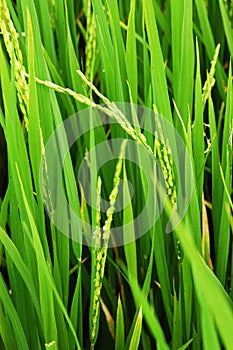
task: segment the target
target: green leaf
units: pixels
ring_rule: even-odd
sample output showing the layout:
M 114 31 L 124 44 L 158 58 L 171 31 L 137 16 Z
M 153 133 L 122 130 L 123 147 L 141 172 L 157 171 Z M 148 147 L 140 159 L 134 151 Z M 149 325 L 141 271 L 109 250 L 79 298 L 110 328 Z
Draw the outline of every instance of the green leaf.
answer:
M 0 300 L 1 300 L 5 310 L 6 315 L 8 316 L 12 326 L 12 329 L 14 333 L 14 338 L 16 342 L 18 349 L 22 349 L 29 350 L 29 347 L 26 339 L 25 334 L 23 329 L 18 315 L 12 302 L 5 284 L 5 283 L 1 273 L 0 276 Z
M 116 318 L 116 326 L 115 345 L 115 350 L 120 350 L 124 348 L 125 337 L 124 320 L 122 305 L 121 300 L 119 295 L 118 300 L 118 302 Z
M 140 307 L 133 331 L 133 333 L 130 341 L 129 350 L 137 350 L 139 345 L 141 335 L 142 323 L 142 308 Z

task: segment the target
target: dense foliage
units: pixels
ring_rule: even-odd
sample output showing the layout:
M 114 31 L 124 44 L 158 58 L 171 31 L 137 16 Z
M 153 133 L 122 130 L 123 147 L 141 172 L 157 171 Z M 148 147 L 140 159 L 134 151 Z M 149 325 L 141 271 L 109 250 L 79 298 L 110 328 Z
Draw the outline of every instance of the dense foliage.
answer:
M 188 349 L 233 349 L 233 280 L 232 241 L 233 218 L 232 183 L 233 92 L 232 83 L 233 31 L 233 6 L 231 0 L 49 0 L 0 0 L 0 172 L 0 349 L 14 350 L 65 349 Z M 62 176 L 62 186 L 69 205 L 83 221 L 78 228 L 67 221 L 67 230 L 85 232 L 88 223 L 95 227 L 93 242 L 72 240 L 61 232 L 52 220 L 59 195 L 46 211 L 40 180 L 41 160 L 47 143 L 57 126 L 73 114 L 91 106 L 113 120 L 95 128 L 91 126 L 91 113 L 89 130 L 75 142 L 66 156 Z M 138 240 L 133 222 L 146 204 L 148 192 L 145 170 L 124 158 L 125 147 L 131 140 L 157 159 L 163 174 L 167 192 L 164 207 L 158 220 Z M 137 112 L 132 111 L 133 127 L 125 118 L 116 102 L 139 104 L 162 116 L 179 134 L 189 153 L 193 170 L 193 178 L 185 173 L 187 165 L 186 158 L 178 171 L 175 167 L 168 140 L 158 141 L 155 134 L 147 132 L 157 125 L 153 118 L 137 119 Z M 109 160 L 98 172 L 98 181 L 92 179 L 89 203 L 78 180 L 79 167 L 84 158 L 91 169 L 97 170 L 97 159 L 90 150 L 108 139 Z M 167 222 L 178 199 L 178 178 L 182 168 L 186 192 L 193 188 L 191 201 L 181 223 L 170 233 L 166 233 Z M 122 225 L 126 228 L 122 234 L 131 239 L 125 244 L 117 247 L 111 239 L 111 229 Z M 119 212 L 114 212 L 120 192 L 122 201 L 128 204 Z M 101 211 L 99 199 L 100 194 L 108 203 L 108 210 Z M 116 138 L 128 140 L 115 149 L 113 145 Z M 61 218 L 69 216 L 65 205 L 59 213 Z M 97 233 L 101 234 L 101 226 L 105 235 L 101 246 Z M 43 171 L 47 175 L 48 159 L 44 158 Z M 56 173 L 53 180 L 54 188 L 59 187 Z M 48 201 L 53 196 L 47 188 Z M 130 201 L 131 187 L 135 190 Z M 59 142 L 56 152 L 59 158 Z

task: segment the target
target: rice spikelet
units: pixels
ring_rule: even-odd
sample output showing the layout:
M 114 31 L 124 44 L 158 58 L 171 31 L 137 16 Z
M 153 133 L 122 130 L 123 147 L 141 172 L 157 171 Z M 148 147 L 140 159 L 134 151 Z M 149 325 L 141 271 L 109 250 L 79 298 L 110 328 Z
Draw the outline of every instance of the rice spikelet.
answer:
M 24 68 L 22 53 L 20 48 L 18 39 L 19 35 L 16 30 L 13 22 L 11 18 L 10 13 L 5 0 L 0 0 L 0 26 L 6 48 L 9 55 L 11 64 L 13 64 L 14 68 L 15 85 L 16 87 L 19 104 L 21 110 L 23 115 L 26 129 L 28 130 L 28 118 L 29 96 L 29 87 L 25 75 L 25 66 Z

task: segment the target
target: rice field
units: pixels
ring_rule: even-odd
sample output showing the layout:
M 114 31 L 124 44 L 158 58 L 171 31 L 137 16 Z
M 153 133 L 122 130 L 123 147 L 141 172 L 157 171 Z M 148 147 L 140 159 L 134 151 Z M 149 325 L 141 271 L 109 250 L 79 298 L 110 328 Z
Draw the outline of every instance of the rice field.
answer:
M 233 192 L 232 188 L 233 120 L 233 2 L 229 0 L 0 0 L 0 350 L 78 350 L 82 349 L 149 350 L 208 350 L 233 349 Z

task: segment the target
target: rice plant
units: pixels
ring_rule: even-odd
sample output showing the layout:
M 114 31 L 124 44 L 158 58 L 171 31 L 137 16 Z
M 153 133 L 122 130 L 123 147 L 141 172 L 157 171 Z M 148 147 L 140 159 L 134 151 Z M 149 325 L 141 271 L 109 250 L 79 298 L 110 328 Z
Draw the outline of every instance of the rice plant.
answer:
M 232 173 L 233 101 L 232 57 L 233 53 L 233 3 L 226 0 L 79 0 L 13 0 L 0 0 L 0 214 L 0 350 L 81 349 L 161 349 L 166 350 L 233 349 L 233 262 L 232 258 L 233 208 Z

